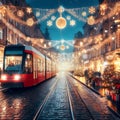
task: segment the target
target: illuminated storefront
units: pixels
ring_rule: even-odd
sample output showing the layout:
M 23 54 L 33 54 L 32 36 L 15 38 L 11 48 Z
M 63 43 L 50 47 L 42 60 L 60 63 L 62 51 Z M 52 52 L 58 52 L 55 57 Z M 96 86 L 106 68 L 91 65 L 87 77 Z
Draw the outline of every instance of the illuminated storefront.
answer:
M 1 45 L 0 48 L 0 67 L 2 70 L 3 66 L 3 51 L 4 49 Z

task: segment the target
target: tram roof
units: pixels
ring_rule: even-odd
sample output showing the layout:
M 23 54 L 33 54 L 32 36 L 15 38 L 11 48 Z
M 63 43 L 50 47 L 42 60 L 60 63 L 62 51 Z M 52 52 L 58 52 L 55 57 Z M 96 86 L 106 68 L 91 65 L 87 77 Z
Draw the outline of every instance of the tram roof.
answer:
M 32 51 L 37 54 L 43 57 L 45 57 L 45 55 L 41 53 L 41 52 L 34 48 L 35 47 L 25 45 L 25 49 L 28 50 Z
M 46 56 L 35 48 L 31 46 L 20 44 L 15 45 L 17 44 L 12 44 L 5 47 L 8 47 L 6 48 L 11 47 L 9 48 L 18 47 L 16 46 L 21 47 L 19 46 L 23 47 L 21 46 L 25 47 L 25 50 L 29 50 L 32 51 L 37 54 L 43 57 L 44 59 L 45 57 Z M 46 58 L 47 60 L 51 60 L 50 59 L 47 55 Z
M 45 58 L 45 55 L 41 53 L 41 52 L 34 48 L 35 47 L 25 45 L 25 49 L 30 50 L 41 56 Z M 51 60 L 50 59 L 47 55 L 46 58 L 47 60 Z

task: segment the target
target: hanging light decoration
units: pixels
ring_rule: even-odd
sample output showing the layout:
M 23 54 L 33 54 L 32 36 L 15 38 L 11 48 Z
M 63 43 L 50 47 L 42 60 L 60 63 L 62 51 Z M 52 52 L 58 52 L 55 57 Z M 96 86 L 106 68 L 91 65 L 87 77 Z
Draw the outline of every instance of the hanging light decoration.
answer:
M 64 12 L 64 7 L 62 6 L 61 5 L 58 9 L 58 11 L 60 14 Z
M 70 20 L 71 18 L 71 16 L 67 16 L 67 20 Z
M 59 46 L 55 47 L 58 49 L 59 49 Z
M 52 16 L 51 19 L 52 20 L 54 21 L 56 18 L 55 16 Z
M 88 17 L 87 22 L 89 25 L 93 25 L 95 22 L 95 20 L 93 16 L 89 16 L 91 17 Z
M 50 20 L 48 21 L 47 22 L 47 26 L 50 26 L 48 27 L 52 26 L 52 21 Z
M 26 19 L 28 20 L 26 21 L 28 26 L 32 26 L 34 23 L 34 22 L 33 18 L 28 18 L 30 19 Z
M 40 39 L 40 43 L 43 43 L 44 41 L 44 39 Z
M 61 50 L 65 50 L 65 46 L 63 45 L 61 45 L 60 48 Z
M 17 13 L 18 18 L 19 17 L 23 17 L 24 14 L 22 10 L 18 10 Z
M 69 49 L 69 46 L 67 44 L 66 48 Z
M 74 26 L 76 24 L 75 20 L 71 20 L 70 23 L 71 26 Z
M 44 48 L 48 47 L 46 46 L 48 45 L 44 44 Z
M 50 42 L 47 44 L 50 46 L 52 46 L 52 43 Z
M 0 5 L 0 14 L 3 16 L 5 16 L 6 11 L 6 7 L 2 5 L 1 7 Z
M 86 16 L 87 14 L 84 10 L 82 13 L 82 16 Z
M 104 3 L 100 5 L 100 13 L 101 15 L 105 15 L 105 12 L 107 8 L 107 4 Z
M 38 10 L 36 13 L 36 17 L 39 17 L 40 16 L 40 12 Z
M 59 17 L 56 21 L 56 26 L 60 29 L 64 29 L 66 27 L 67 23 L 65 18 L 61 17 Z
M 27 37 L 26 40 L 29 41 L 30 41 L 30 37 Z
M 28 7 L 27 9 L 26 7 L 26 12 L 30 14 L 31 12 L 32 14 L 32 9 Z
M 61 5 L 58 9 L 58 11 L 60 15 L 60 16 L 56 21 L 56 26 L 60 29 L 64 29 L 65 28 L 67 24 L 66 19 L 62 17 L 62 13 L 64 12 L 64 9 Z
M 94 14 L 96 10 L 94 7 L 90 7 L 89 10 L 89 12 L 90 14 Z

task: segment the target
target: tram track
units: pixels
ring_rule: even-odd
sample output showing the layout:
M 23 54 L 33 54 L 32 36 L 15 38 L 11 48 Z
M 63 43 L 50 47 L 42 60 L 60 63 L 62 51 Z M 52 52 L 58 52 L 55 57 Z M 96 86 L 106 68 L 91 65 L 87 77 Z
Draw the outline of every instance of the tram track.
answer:
M 69 76 L 68 77 L 70 82 L 72 82 L 74 86 L 73 88 L 75 89 L 75 87 L 77 91 L 83 102 L 86 106 L 89 112 L 92 116 L 92 120 L 100 119 L 103 120 L 103 119 L 108 120 L 114 120 L 112 119 L 118 120 L 119 118 L 109 111 L 109 110 L 106 103 L 105 102 L 104 98 L 100 96 L 100 95 L 90 91 L 92 90 L 90 89 L 86 86 L 82 84 L 82 83 L 75 79 Z
M 39 108 L 36 113 L 34 117 L 33 116 L 33 120 L 38 120 L 40 115 L 44 109 L 46 104 L 47 104 L 48 100 L 50 97 L 52 93 L 54 93 L 55 88 L 57 83 L 59 79 L 56 80 L 56 81 L 52 86 L 49 93 L 48 93 L 42 103 L 39 107 Z
M 49 119 L 59 119 L 63 120 L 61 119 L 71 120 L 75 120 L 75 119 L 72 106 L 71 96 L 68 86 L 66 82 L 66 80 L 59 79 L 59 81 L 58 79 L 51 88 L 50 92 L 48 93 L 40 106 L 33 119 L 34 120 Z M 61 81 L 64 82 L 62 87 L 62 84 L 61 86 L 59 85 Z M 61 100 L 59 99 L 62 98 Z M 51 107 L 52 105 L 52 109 Z
M 70 109 L 71 107 L 72 120 L 87 119 L 91 120 L 95 120 L 92 114 L 88 108 L 84 101 L 80 95 L 76 86 L 74 86 L 74 83 L 73 85 L 72 80 L 68 79 L 70 80 L 66 81 L 66 83 L 68 87 L 68 93 L 70 105 L 71 106 Z M 77 106 L 78 106 L 76 110 L 75 102 L 76 103 L 77 101 Z M 82 113 L 83 114 L 80 113 L 81 111 Z M 88 118 L 83 118 L 86 117 Z
M 73 120 L 75 120 L 74 111 L 73 109 L 71 97 L 72 97 L 70 93 L 67 81 L 66 80 L 67 92 L 69 103 L 70 108 L 71 118 Z
M 91 113 L 82 99 L 77 90 L 73 85 L 74 84 L 70 82 L 72 81 L 67 82 L 69 81 L 65 80 L 65 88 L 63 89 L 66 89 L 66 93 L 67 97 L 68 105 L 69 106 L 68 109 L 65 110 L 69 111 L 69 115 L 67 116 L 68 118 L 68 120 L 79 120 L 80 118 L 84 118 L 86 115 L 86 118 L 90 120 L 94 120 L 94 119 Z M 33 120 L 40 120 L 42 117 L 42 115 L 44 120 L 45 119 L 47 118 L 45 117 L 49 114 L 51 114 L 51 113 L 50 113 L 46 110 L 49 110 L 47 109 L 51 101 L 51 105 L 54 101 L 51 100 L 51 96 L 54 94 L 57 87 L 57 84 L 59 80 L 56 80 L 56 81 L 51 88 L 49 92 L 46 96 L 45 98 L 39 107 L 36 113 L 33 118 Z M 76 102 L 78 106 L 78 100 L 80 104 L 79 105 L 79 110 L 78 108 L 77 106 L 77 111 L 75 110 L 76 108 L 75 104 Z M 55 117 L 53 113 L 52 115 L 54 116 L 50 116 L 51 118 L 51 119 L 53 118 L 54 120 L 56 116 L 57 117 L 56 115 Z M 44 113 L 42 114 L 46 113 L 46 116 L 43 115 L 41 114 Z M 80 113 L 81 111 L 82 109 L 82 114 Z M 58 109 L 57 113 L 59 111 Z M 62 116 L 61 119 L 63 119 Z M 52 112 L 52 110 L 50 111 Z M 84 115 L 83 113 L 84 111 Z M 75 98 L 77 99 L 74 99 Z

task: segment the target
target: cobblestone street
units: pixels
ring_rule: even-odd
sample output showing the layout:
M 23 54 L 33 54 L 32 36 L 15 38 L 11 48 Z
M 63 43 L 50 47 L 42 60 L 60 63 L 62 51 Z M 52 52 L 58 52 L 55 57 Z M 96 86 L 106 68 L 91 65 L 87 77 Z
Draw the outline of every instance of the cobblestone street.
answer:
M 12 120 L 13 119 L 21 119 L 30 120 L 34 119 L 43 120 L 72 120 L 73 118 L 77 120 L 120 120 L 116 116 L 111 113 L 107 107 L 107 101 L 105 97 L 101 97 L 90 90 L 85 86 L 81 84 L 71 77 L 71 76 L 63 74 L 60 74 L 54 78 L 42 83 L 39 85 L 35 87 L 23 89 L 10 89 L 3 91 L 0 92 L 0 118 L 1 120 L 8 119 Z M 46 102 L 42 108 L 43 109 L 39 112 L 37 117 L 35 118 L 36 113 L 37 113 L 39 108 L 42 105 L 45 98 L 50 91 L 52 91 Z M 53 88 L 53 83 L 55 83 L 56 81 L 56 83 Z M 70 102 L 72 103 L 70 106 Z M 68 93 L 69 90 L 69 95 Z

